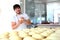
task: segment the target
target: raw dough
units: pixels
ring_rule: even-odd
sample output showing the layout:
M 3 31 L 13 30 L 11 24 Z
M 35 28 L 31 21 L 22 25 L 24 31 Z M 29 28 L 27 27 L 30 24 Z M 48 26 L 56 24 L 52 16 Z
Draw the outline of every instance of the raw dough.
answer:
M 37 40 L 31 37 L 26 37 L 22 40 Z

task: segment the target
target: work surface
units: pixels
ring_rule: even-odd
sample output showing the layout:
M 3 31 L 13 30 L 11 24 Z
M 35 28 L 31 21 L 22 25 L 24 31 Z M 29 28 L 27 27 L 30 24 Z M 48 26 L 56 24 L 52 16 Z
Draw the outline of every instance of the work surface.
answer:
M 37 27 L 37 28 L 26 29 L 17 31 L 14 31 L 6 32 L 0 35 L 0 40 L 60 40 L 60 28 L 41 28 Z
M 60 24 L 39 24 L 36 26 L 43 27 L 60 27 Z

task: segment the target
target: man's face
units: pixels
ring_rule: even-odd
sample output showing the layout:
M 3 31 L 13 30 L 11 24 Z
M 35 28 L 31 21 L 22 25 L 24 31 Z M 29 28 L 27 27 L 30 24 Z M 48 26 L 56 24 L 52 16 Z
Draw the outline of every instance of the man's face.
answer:
M 21 8 L 16 8 L 15 11 L 18 15 L 19 14 L 21 13 Z

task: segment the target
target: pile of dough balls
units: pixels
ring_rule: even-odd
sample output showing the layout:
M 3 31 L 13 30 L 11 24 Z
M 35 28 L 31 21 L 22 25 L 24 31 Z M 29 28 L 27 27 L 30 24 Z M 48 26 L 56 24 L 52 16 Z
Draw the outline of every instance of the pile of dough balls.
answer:
M 33 28 L 29 29 L 25 29 L 17 31 L 13 30 L 9 32 L 6 32 L 2 34 L 0 34 L 0 40 L 60 40 L 60 29 L 58 28 Z

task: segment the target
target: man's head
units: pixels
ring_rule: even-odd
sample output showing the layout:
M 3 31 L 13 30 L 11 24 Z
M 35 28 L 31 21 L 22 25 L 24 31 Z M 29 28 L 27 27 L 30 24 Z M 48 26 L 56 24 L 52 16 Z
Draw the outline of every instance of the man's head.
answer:
M 20 5 L 16 4 L 13 6 L 14 11 L 18 14 L 20 14 L 21 13 L 21 9 Z

